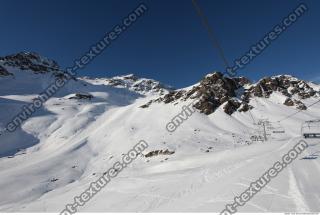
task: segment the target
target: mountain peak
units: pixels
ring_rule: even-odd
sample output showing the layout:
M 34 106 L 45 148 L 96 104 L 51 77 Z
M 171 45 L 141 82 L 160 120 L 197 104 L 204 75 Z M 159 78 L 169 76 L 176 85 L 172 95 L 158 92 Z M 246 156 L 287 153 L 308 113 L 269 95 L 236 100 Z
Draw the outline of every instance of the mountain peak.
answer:
M 120 86 L 128 88 L 134 91 L 139 92 L 143 94 L 153 92 L 163 94 L 169 91 L 173 90 L 173 88 L 164 84 L 160 83 L 160 82 L 153 79 L 141 78 L 133 74 L 127 74 L 129 75 L 116 76 L 106 80 L 110 85 L 115 86 Z
M 262 78 L 257 83 L 253 84 L 245 77 L 234 77 L 232 78 L 224 76 L 221 72 L 215 72 L 208 74 L 197 84 L 191 88 L 187 88 L 171 92 L 155 100 L 149 102 L 141 107 L 146 108 L 154 102 L 175 103 L 188 100 L 194 100 L 194 106 L 203 113 L 209 115 L 222 105 L 225 112 L 230 115 L 236 111 L 245 112 L 253 108 L 251 105 L 249 105 L 251 98 L 256 97 L 260 97 L 269 98 L 272 93 L 277 92 L 281 93 L 285 98 L 284 105 L 290 106 L 294 106 L 298 109 L 305 110 L 307 108 L 301 100 L 320 95 L 317 91 L 305 81 L 299 79 L 290 75 L 280 75 Z
M 170 91 L 174 90 L 174 88 L 170 86 L 163 84 L 158 81 L 154 80 L 155 79 L 141 78 L 139 77 L 134 74 L 128 74 L 124 75 L 120 75 L 109 78 L 97 78 L 93 80 L 87 77 L 83 77 L 82 79 L 87 80 L 85 81 L 108 85 L 111 86 L 118 88 L 126 88 L 137 93 L 145 95 L 145 94 L 154 93 L 162 95 Z
M 3 67 L 15 67 L 20 69 L 21 70 L 29 70 L 34 72 L 35 73 L 46 73 L 54 71 L 58 71 L 61 69 L 60 68 L 57 62 L 48 58 L 42 56 L 37 53 L 33 52 L 18 52 L 20 53 L 9 55 L 4 57 L 0 57 L 0 65 Z
M 310 98 L 311 97 L 315 95 L 316 95 L 316 90 L 311 87 L 306 81 L 302 80 L 290 75 L 276 75 L 278 76 L 265 77 L 261 79 L 253 86 L 252 87 L 251 92 L 256 96 L 260 97 L 265 96 L 263 97 L 268 97 L 274 92 L 279 92 L 286 96 L 291 97 L 295 95 L 299 96 L 302 99 Z

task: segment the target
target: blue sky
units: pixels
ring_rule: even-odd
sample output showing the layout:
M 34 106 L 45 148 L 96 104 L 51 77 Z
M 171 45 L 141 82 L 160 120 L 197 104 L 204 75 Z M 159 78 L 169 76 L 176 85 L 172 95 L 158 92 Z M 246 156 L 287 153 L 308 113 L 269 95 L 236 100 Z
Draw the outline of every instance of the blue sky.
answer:
M 206 74 L 216 70 L 224 72 L 224 68 L 216 50 L 212 48 L 208 36 L 192 6 L 191 0 L 148 0 L 143 1 L 149 8 L 148 12 L 142 17 L 127 31 L 120 36 L 106 51 L 79 73 L 85 75 L 93 77 L 110 77 L 115 75 L 133 73 L 142 77 L 153 78 L 176 87 L 183 87 L 193 84 L 198 81 Z M 239 75 L 243 75 L 255 80 L 274 74 L 291 74 L 303 79 L 320 81 L 320 59 L 319 54 L 320 46 L 319 42 L 320 34 L 319 22 L 320 18 L 320 1 L 314 0 L 306 1 L 284 0 L 257 1 L 251 0 L 198 0 L 213 27 L 230 63 L 245 53 L 288 14 L 302 2 L 307 3 L 309 10 L 304 15 L 246 67 L 239 71 Z M 0 10 L 0 16 L 2 21 L 0 39 L 0 55 L 5 55 L 23 51 L 34 51 L 57 61 L 61 66 L 66 67 L 72 64 L 73 60 L 79 57 L 115 25 L 119 22 L 142 1 L 131 0 L 89 0 L 72 0 L 68 1 L 60 0 L 29 0 L 28 2 L 20 0 L 2 0 Z

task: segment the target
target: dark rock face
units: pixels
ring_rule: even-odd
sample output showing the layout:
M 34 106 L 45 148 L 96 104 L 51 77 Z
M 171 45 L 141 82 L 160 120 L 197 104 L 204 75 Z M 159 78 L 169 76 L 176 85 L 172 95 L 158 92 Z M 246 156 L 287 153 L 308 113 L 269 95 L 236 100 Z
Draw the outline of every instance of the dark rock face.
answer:
M 167 104 L 168 103 L 173 102 L 175 99 L 175 92 L 170 92 L 163 97 L 163 102 Z
M 222 73 L 216 72 L 206 76 L 205 78 L 200 81 L 199 85 L 195 86 L 191 89 L 187 91 L 185 90 L 173 91 L 154 101 L 158 102 L 171 103 L 178 100 L 197 99 L 197 102 L 193 105 L 201 112 L 208 115 L 212 113 L 221 105 L 227 102 L 224 110 L 227 114 L 231 114 L 235 111 L 243 104 L 247 107 L 246 101 L 242 101 L 240 102 L 233 98 L 237 96 L 236 91 L 243 87 L 245 85 L 250 83 L 250 81 L 243 77 L 236 78 L 232 78 L 224 77 Z M 250 108 L 245 108 L 241 111 L 246 111 Z M 149 102 L 148 106 L 151 104 Z
M 284 105 L 289 106 L 294 106 L 294 101 L 292 99 L 288 98 L 287 98 L 284 103 Z
M 308 108 L 300 101 L 295 99 L 287 98 L 284 103 L 284 105 L 291 106 L 296 106 L 297 109 L 301 110 L 305 110 Z
M 230 115 L 236 111 L 241 105 L 242 104 L 238 101 L 233 99 L 230 99 L 225 105 L 223 108 L 225 113 L 229 114 Z
M 175 153 L 174 151 L 170 151 L 167 149 L 165 150 L 156 150 L 149 152 L 145 155 L 144 156 L 148 158 L 149 157 L 151 157 L 161 155 L 170 155 Z
M 260 97 L 269 98 L 273 92 L 279 92 L 287 97 L 287 98 L 283 105 L 294 106 L 298 109 L 302 110 L 306 110 L 307 108 L 302 101 L 292 98 L 295 94 L 301 99 L 305 99 L 319 94 L 305 81 L 286 75 L 276 76 L 263 78 L 257 84 L 251 84 L 249 80 L 243 77 L 228 78 L 223 76 L 222 73 L 217 72 L 208 75 L 201 80 L 199 84 L 188 90 L 182 90 L 172 91 L 165 95 L 155 100 L 149 102 L 141 107 L 146 108 L 150 106 L 154 102 L 175 103 L 179 101 L 185 101 L 189 99 L 195 99 L 194 107 L 198 109 L 201 112 L 208 115 L 212 113 L 219 107 L 223 105 L 224 112 L 230 115 L 236 111 L 243 112 L 250 111 L 253 107 L 249 105 L 250 99 L 254 97 Z
M 77 81 L 77 78 L 74 76 L 72 76 L 62 71 L 56 71 L 52 73 L 54 74 L 54 76 L 58 79 L 62 79 L 63 81 L 63 79 L 67 80 L 71 79 L 75 81 Z
M 298 79 L 291 76 L 285 75 L 279 75 L 281 76 L 267 77 L 262 79 L 254 86 L 248 89 L 247 93 L 252 96 L 263 97 L 267 98 L 274 92 L 279 92 L 288 97 L 285 101 L 283 105 L 292 106 L 296 106 L 297 109 L 302 110 L 306 110 L 307 108 L 301 100 L 292 99 L 292 96 L 297 95 L 301 99 L 306 99 L 314 96 L 318 93 L 306 82 Z
M 161 94 L 162 95 L 166 92 L 173 89 L 172 87 L 164 85 L 157 81 L 151 79 L 147 79 L 139 78 L 133 74 L 129 74 L 129 75 L 113 77 L 113 78 L 106 79 L 106 81 L 109 85 L 117 87 L 124 87 L 129 88 L 137 92 L 145 93 L 150 92 L 157 92 Z
M 72 77 L 67 73 L 60 69 L 59 65 L 53 60 L 43 57 L 36 53 L 30 52 L 20 52 L 20 53 L 7 56 L 3 57 L 0 57 L 0 76 L 7 75 L 8 75 L 7 70 L 10 67 L 18 68 L 20 70 L 28 70 L 34 73 L 35 74 L 45 74 L 49 73 L 56 77 L 56 78 L 65 79 L 72 79 L 76 81 L 77 81 L 77 77 Z M 8 74 L 14 76 L 12 75 L 14 74 L 10 73 Z
M 8 76 L 13 74 L 11 73 L 9 73 L 4 67 L 0 66 L 0 76 Z
M 136 76 L 132 74 L 131 74 L 124 76 L 123 79 L 128 80 L 137 81 L 139 78 Z
M 20 53 L 3 57 L 0 57 L 0 60 L 4 62 L 3 65 L 6 66 L 17 67 L 22 70 L 30 70 L 36 73 L 46 73 L 55 71 L 59 71 L 59 66 L 55 61 L 42 57 L 39 55 L 35 53 L 27 52 L 20 52 Z
M 296 108 L 300 110 L 307 110 L 307 106 L 306 108 L 305 104 L 298 100 L 295 101 L 296 105 Z
M 139 107 L 142 108 L 148 108 L 152 103 L 152 101 L 149 101 L 149 102 Z
M 302 99 L 310 98 L 311 97 L 315 95 L 316 93 L 313 88 L 309 86 L 306 82 L 302 80 L 298 80 L 298 79 L 291 76 L 285 75 L 280 75 L 282 76 L 267 77 L 260 80 L 256 85 L 251 87 L 248 91 L 251 95 L 259 97 L 269 97 L 273 92 L 277 91 L 288 97 L 290 97 L 293 95 L 297 95 Z
M 123 81 L 122 80 L 112 79 L 114 80 L 110 80 L 109 83 L 111 86 L 117 86 L 124 85 Z
M 233 99 L 233 97 L 236 97 L 236 90 L 242 87 L 245 82 L 234 79 L 226 78 L 220 73 L 213 73 L 212 75 L 208 75 L 201 81 L 195 97 L 200 99 L 195 105 L 195 107 L 205 114 L 210 114 L 214 112 L 219 106 L 226 102 L 227 102 L 224 109 L 225 112 L 230 115 L 240 107 L 240 103 Z
M 252 107 L 254 106 L 249 105 L 249 104 L 245 102 L 243 103 L 242 104 L 238 110 L 240 112 L 246 112 L 254 108 Z
M 87 99 L 91 100 L 93 97 L 93 96 L 89 94 L 84 94 L 78 93 L 73 97 L 68 98 L 71 99 L 79 99 L 77 100 L 83 99 Z

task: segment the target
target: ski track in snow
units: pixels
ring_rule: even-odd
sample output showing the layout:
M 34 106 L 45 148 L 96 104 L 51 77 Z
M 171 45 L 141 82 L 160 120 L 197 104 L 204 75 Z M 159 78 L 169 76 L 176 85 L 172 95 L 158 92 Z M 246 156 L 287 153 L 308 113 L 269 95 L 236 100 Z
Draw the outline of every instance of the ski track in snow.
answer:
M 294 211 L 300 212 L 298 211 L 310 211 L 310 210 L 305 201 L 304 198 L 303 194 L 301 192 L 299 187 L 295 176 L 291 167 L 289 169 L 289 192 L 288 194 L 292 197 L 296 207 Z

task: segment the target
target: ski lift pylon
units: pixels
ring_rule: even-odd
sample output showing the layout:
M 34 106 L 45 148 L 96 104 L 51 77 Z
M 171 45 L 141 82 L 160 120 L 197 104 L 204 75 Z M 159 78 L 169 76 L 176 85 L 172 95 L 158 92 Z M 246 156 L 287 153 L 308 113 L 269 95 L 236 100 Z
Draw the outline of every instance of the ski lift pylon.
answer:
M 302 125 L 301 128 L 301 133 L 304 138 L 320 138 L 320 119 L 316 120 L 305 121 Z

